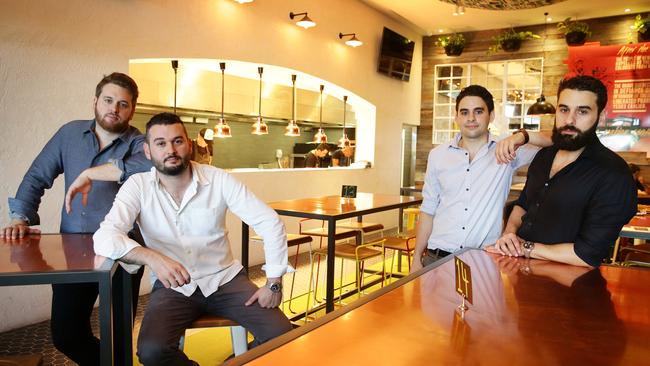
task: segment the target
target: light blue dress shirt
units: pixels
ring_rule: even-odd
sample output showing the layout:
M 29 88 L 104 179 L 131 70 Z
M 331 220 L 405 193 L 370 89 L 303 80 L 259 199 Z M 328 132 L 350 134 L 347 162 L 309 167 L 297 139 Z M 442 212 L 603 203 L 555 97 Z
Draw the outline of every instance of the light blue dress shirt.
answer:
M 426 175 L 423 190 L 423 201 L 420 212 L 433 216 L 433 227 L 428 242 L 428 248 L 454 252 L 466 247 L 479 248 L 493 244 L 500 236 L 502 231 L 503 209 L 510 189 L 513 173 L 519 168 L 530 163 L 539 149 L 526 145 L 517 150 L 516 158 L 510 164 L 498 164 L 495 157 L 496 141 L 490 134 L 487 142 L 479 151 L 470 163 L 469 152 L 458 145 L 462 135 L 458 134 L 450 143 L 439 145 L 429 153 Z

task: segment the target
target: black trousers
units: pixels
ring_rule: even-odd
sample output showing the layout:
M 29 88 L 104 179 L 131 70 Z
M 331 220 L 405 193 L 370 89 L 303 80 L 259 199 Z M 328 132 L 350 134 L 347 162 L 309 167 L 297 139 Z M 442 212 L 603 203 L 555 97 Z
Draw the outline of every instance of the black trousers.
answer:
M 52 341 L 55 347 L 67 357 L 82 366 L 91 365 L 100 365 L 100 340 L 93 335 L 90 319 L 92 311 L 98 295 L 98 285 L 94 283 L 80 283 L 78 284 L 52 284 L 53 293 L 52 300 L 51 323 Z M 122 292 L 122 282 L 123 276 L 131 277 L 133 308 L 133 318 L 137 307 L 139 288 L 144 270 L 143 266 L 136 274 L 130 275 L 119 266 L 113 280 L 113 293 Z M 116 356 L 123 354 L 123 342 L 114 342 Z
M 255 338 L 252 347 L 258 345 L 291 330 L 292 326 L 288 319 L 278 308 L 268 309 L 260 307 L 258 303 L 247 306 L 243 305 L 259 288 L 247 278 L 246 272 L 242 270 L 235 278 L 219 287 L 218 291 L 206 297 L 198 287 L 190 297 L 170 289 L 164 288 L 159 281 L 155 283 L 142 321 L 138 342 L 137 354 L 141 363 L 147 366 L 176 366 L 197 365 L 179 350 L 179 340 L 189 325 L 195 320 L 204 314 L 210 314 L 234 320 L 253 334 Z

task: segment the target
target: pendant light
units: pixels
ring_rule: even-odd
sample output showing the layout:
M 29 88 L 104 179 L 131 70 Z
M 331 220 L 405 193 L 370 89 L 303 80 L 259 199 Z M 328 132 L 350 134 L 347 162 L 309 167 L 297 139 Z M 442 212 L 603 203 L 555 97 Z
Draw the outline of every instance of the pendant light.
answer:
M 344 103 L 343 114 L 343 131 L 342 136 L 339 140 L 339 144 L 338 146 L 342 148 L 347 147 L 349 147 L 351 143 L 347 136 L 346 129 L 346 109 L 348 96 L 344 96 L 343 99 Z
M 324 85 L 320 85 L 320 112 L 319 127 L 318 131 L 314 137 L 314 143 L 318 143 L 319 144 L 323 143 L 327 143 L 327 137 L 322 126 L 322 122 L 323 100 L 323 95 Z
M 232 137 L 231 132 L 230 126 L 226 122 L 224 116 L 224 88 L 225 70 L 225 66 L 226 66 L 225 62 L 220 62 L 220 67 L 222 75 L 221 86 L 221 117 L 217 123 L 214 128 L 214 136 L 221 138 L 225 138 Z
M 300 136 L 300 129 L 296 122 L 296 107 L 295 103 L 296 95 L 296 75 L 294 74 L 290 77 L 292 77 L 292 117 L 285 129 L 285 136 L 295 137 Z
M 539 97 L 534 104 L 529 107 L 526 114 L 530 116 L 555 115 L 556 111 L 555 107 L 550 103 L 546 102 L 545 96 L 542 91 Z M 547 30 L 548 12 L 545 12 L 544 15 L 545 32 L 544 37 L 542 51 L 545 52 L 545 44 L 547 36 Z
M 174 72 L 174 98 L 173 109 L 173 113 L 176 114 L 177 104 L 177 80 L 178 60 L 172 60 L 171 62 L 171 66 Z
M 262 83 L 263 67 L 258 67 L 259 79 L 259 97 L 258 112 L 258 116 L 256 122 L 252 126 L 251 134 L 258 135 L 264 135 L 268 134 L 268 127 L 262 118 L 261 110 L 262 94 Z

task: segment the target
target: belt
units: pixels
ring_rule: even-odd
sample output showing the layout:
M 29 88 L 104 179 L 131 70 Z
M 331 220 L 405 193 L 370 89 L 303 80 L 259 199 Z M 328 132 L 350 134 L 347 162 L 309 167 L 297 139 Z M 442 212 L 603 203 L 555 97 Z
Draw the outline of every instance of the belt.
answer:
M 427 252 L 429 256 L 441 258 L 445 257 L 452 254 L 451 252 L 446 251 L 439 249 L 427 249 Z

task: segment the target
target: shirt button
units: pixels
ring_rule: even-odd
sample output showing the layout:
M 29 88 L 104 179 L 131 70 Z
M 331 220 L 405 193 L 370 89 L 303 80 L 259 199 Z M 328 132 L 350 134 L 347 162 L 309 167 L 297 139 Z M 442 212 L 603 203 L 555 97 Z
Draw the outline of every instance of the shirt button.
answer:
M 469 188 L 466 188 L 466 191 L 469 191 Z
M 545 187 L 549 187 L 547 186 L 550 184 L 546 183 L 544 185 Z
M 536 203 L 535 206 L 538 207 L 541 205 L 538 203 Z
M 87 214 L 85 212 L 81 212 L 81 216 L 85 216 Z
M 468 208 L 463 209 L 466 211 L 468 211 Z
M 465 170 L 468 172 L 471 170 L 469 168 Z
M 462 230 L 465 230 L 465 227 L 462 227 Z

